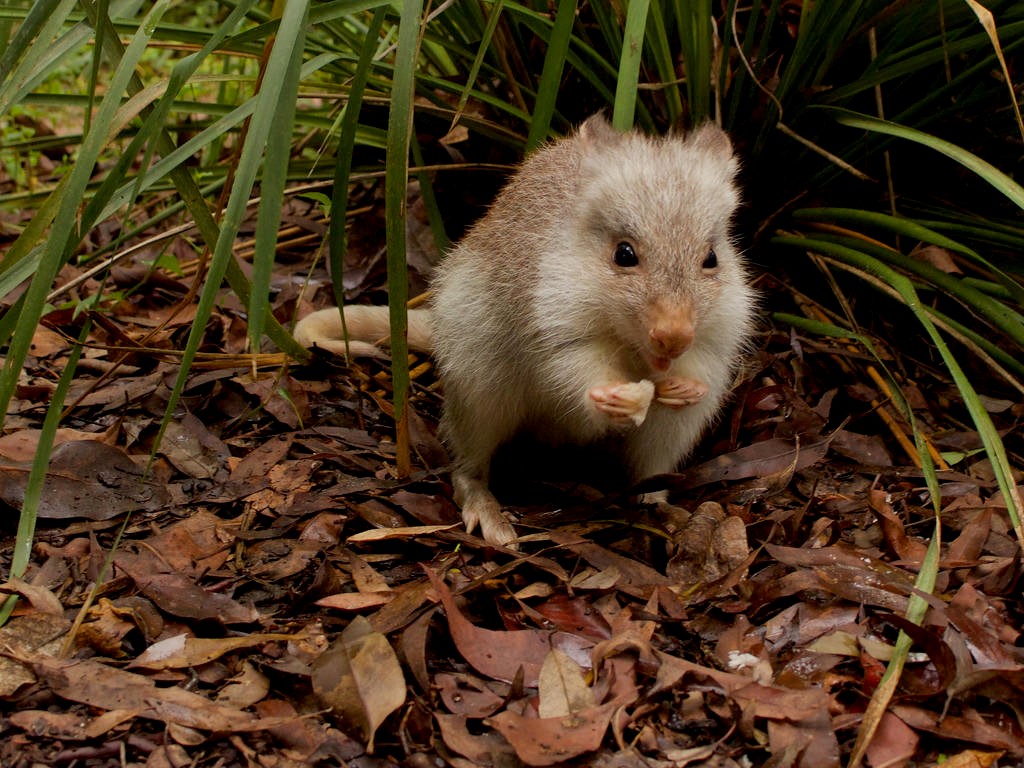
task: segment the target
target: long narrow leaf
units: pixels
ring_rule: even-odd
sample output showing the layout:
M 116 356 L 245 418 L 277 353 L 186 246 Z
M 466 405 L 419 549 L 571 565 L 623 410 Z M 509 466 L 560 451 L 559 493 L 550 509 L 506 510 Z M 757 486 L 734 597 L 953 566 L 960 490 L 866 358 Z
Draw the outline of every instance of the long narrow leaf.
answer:
M 76 368 L 91 328 L 91 322 L 85 322 L 81 331 L 77 343 L 73 345 L 67 361 L 51 397 L 40 433 L 37 447 L 27 482 L 20 513 L 15 545 L 11 557 L 10 577 L 23 578 L 29 563 L 36 525 L 50 458 L 65 399 L 73 381 Z M 0 625 L 6 622 L 17 598 L 11 595 L 0 608 Z
M 629 4 L 623 37 L 622 55 L 620 60 L 612 121 L 613 127 L 620 131 L 626 131 L 633 127 L 637 96 L 637 88 L 644 47 L 644 35 L 647 23 L 650 0 L 633 0 Z
M 912 312 L 939 353 L 947 369 L 950 373 L 977 430 L 993 469 L 1018 538 L 1018 543 L 1024 550 L 1024 528 L 1021 521 L 1024 510 L 1003 443 L 982 402 L 971 383 L 921 303 L 916 291 L 908 278 L 880 261 L 853 249 L 834 245 L 830 252 L 875 276 L 898 293 L 906 307 Z M 805 239 L 789 236 L 778 236 L 772 241 L 781 245 L 803 248 L 807 246 Z
M 540 146 L 548 137 L 553 116 L 555 112 L 555 104 L 560 88 L 562 75 L 569 50 L 572 28 L 577 8 L 577 0 L 559 0 L 557 14 L 552 28 L 531 120 L 526 149 L 530 151 Z
M 977 251 L 930 228 L 926 224 L 909 219 L 876 212 L 858 209 L 824 208 L 802 209 L 793 212 L 794 218 L 856 223 L 862 225 L 878 227 L 890 232 L 942 247 L 967 256 L 977 263 L 998 276 L 1002 284 L 1011 294 L 1020 305 L 1024 306 L 1024 288 L 1020 281 L 983 256 Z
M 950 142 L 919 130 L 888 121 L 837 108 L 828 108 L 841 124 L 908 140 L 930 148 L 947 156 L 970 170 L 1012 201 L 1017 206 L 1024 209 L 1024 188 L 1000 170 L 968 151 Z
M 45 298 L 56 275 L 63 263 L 73 235 L 77 229 L 77 209 L 101 152 L 105 148 L 107 128 L 113 120 L 120 103 L 120 95 L 125 91 L 148 41 L 153 22 L 160 17 L 169 5 L 169 0 L 157 0 L 114 72 L 108 90 L 100 104 L 93 122 L 93 128 L 85 138 L 54 217 L 53 230 L 44 245 L 38 266 L 27 290 L 22 312 L 0 374 L 0 411 L 5 414 L 45 305 Z
M 278 95 L 278 108 L 270 125 L 260 189 L 261 194 L 256 229 L 253 262 L 252 293 L 250 297 L 248 331 L 252 352 L 259 352 L 266 318 L 270 313 L 270 287 L 277 248 L 277 239 L 289 163 L 305 35 L 303 27 L 289 42 L 290 48 L 281 53 L 282 59 L 286 59 L 286 64 L 272 73 L 268 70 L 262 87 L 271 86 Z M 281 78 L 281 82 L 271 84 L 266 81 L 271 75 Z
M 301 37 L 306 20 L 307 3 L 294 0 L 285 6 L 277 38 L 268 58 L 265 78 L 239 159 L 235 182 L 228 200 L 203 289 L 200 295 L 194 322 L 183 352 L 179 372 L 171 392 L 156 442 L 158 444 L 175 413 L 193 360 L 204 337 L 206 320 L 210 317 L 223 281 L 232 264 L 238 270 L 238 265 L 234 262 L 233 249 L 235 238 L 246 212 L 249 196 L 257 177 L 276 114 L 287 70 L 291 66 L 295 40 Z
M 329 254 L 335 301 L 340 313 L 344 303 L 344 289 L 343 282 L 344 258 L 347 248 L 346 224 L 347 220 L 349 181 L 352 165 L 352 157 L 356 141 L 357 126 L 365 89 L 374 55 L 376 51 L 387 8 L 381 5 L 376 11 L 367 32 L 353 79 L 348 92 L 348 98 L 339 126 L 338 148 L 336 154 L 330 221 L 328 234 Z M 344 328 L 344 314 L 342 320 Z
M 388 292 L 392 365 L 392 378 L 396 428 L 397 469 L 401 476 L 407 475 L 410 469 L 407 399 L 409 384 L 407 322 L 408 284 L 405 239 L 405 232 L 410 140 L 413 123 L 413 101 L 422 0 L 403 0 L 399 30 L 391 108 L 388 125 L 388 145 L 385 181 L 385 204 Z

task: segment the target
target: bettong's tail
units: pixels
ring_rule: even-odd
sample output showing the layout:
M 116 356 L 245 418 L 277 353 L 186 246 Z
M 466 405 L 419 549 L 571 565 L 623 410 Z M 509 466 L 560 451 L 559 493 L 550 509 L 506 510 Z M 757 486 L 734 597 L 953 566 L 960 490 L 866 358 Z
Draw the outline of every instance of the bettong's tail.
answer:
M 382 347 L 388 343 L 390 332 L 389 308 L 385 306 L 351 305 L 344 308 L 344 327 L 338 309 L 333 307 L 311 313 L 297 323 L 294 332 L 295 339 L 306 348 L 318 347 L 337 355 L 380 357 L 386 355 Z M 429 308 L 408 310 L 408 342 L 411 350 L 427 353 L 433 352 L 433 344 Z M 349 341 L 346 345 L 346 330 Z

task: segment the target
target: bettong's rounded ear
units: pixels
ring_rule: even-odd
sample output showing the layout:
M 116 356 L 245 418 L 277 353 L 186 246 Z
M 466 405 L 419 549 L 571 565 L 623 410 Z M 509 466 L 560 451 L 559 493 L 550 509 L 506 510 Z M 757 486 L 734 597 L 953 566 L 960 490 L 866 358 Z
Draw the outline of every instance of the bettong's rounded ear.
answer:
M 614 129 L 603 113 L 599 112 L 589 118 L 581 124 L 578 130 L 578 135 L 584 144 L 590 146 L 605 146 L 615 141 L 622 135 Z
M 694 146 L 719 157 L 724 160 L 731 159 L 734 155 L 732 143 L 727 133 L 712 122 L 708 122 L 698 127 L 687 136 L 687 141 Z

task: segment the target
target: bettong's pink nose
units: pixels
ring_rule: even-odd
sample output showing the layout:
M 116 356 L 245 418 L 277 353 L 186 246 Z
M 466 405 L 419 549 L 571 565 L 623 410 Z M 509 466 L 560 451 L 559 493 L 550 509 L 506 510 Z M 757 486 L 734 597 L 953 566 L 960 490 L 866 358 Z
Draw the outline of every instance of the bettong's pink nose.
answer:
M 693 343 L 695 331 L 692 309 L 689 302 L 677 302 L 657 301 L 650 306 L 648 313 L 648 326 L 649 346 L 657 368 L 664 370 L 671 361 L 684 353 Z
M 670 359 L 675 359 L 684 353 L 692 344 L 694 337 L 694 330 L 691 323 L 660 326 L 650 329 L 649 333 L 652 350 L 660 357 L 666 357 Z

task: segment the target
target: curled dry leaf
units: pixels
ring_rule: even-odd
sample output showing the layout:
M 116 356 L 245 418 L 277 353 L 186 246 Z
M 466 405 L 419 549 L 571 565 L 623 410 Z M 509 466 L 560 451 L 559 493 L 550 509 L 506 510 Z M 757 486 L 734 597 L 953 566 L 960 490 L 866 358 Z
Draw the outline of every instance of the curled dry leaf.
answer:
M 319 699 L 346 723 L 348 727 L 358 731 L 367 742 L 367 751 L 372 753 L 375 733 L 386 717 L 404 703 L 406 695 L 406 683 L 400 664 L 385 636 L 375 631 L 365 617 L 357 616 L 330 647 L 315 660 L 312 669 L 312 685 Z
M 0 584 L 0 594 L 19 594 L 23 597 L 38 611 L 56 616 L 63 616 L 63 608 L 56 596 L 48 589 L 12 577 L 4 584 Z

